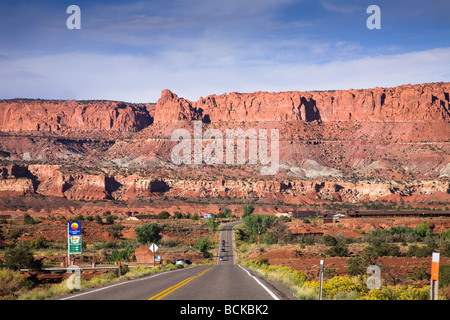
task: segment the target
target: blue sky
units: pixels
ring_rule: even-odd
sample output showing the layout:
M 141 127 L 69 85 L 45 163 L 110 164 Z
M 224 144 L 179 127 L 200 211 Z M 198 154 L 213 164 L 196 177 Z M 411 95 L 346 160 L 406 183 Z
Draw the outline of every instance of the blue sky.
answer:
M 450 0 L 369 0 L 229 0 L 121 1 L 43 0 L 39 1 L 3 0 L 0 4 L 0 98 L 91 99 L 103 99 L 133 102 L 156 102 L 162 89 L 170 89 L 181 96 L 195 101 L 201 96 L 231 92 L 314 90 L 387 87 L 411 83 L 450 81 Z M 67 7 L 74 4 L 81 8 L 81 30 L 70 30 L 66 27 Z M 367 7 L 374 4 L 381 8 L 381 30 L 370 30 L 366 27 Z

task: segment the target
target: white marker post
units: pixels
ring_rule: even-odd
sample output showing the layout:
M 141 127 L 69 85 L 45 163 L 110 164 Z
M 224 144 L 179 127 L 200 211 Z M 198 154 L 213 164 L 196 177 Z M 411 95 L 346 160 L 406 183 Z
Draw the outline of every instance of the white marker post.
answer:
M 319 300 L 322 300 L 322 291 L 323 275 L 324 261 L 322 260 L 320 260 L 320 264 L 319 279 Z
M 439 272 L 439 268 L 440 254 L 438 253 L 433 252 L 432 255 L 431 277 L 430 292 L 430 300 L 438 300 L 438 286 Z

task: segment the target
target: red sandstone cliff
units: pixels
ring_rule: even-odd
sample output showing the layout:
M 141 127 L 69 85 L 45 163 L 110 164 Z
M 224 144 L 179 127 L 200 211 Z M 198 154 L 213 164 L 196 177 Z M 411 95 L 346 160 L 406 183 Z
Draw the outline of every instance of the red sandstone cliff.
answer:
M 321 91 L 302 92 L 298 91 L 272 93 L 266 92 L 244 93 L 234 93 L 218 95 L 211 95 L 193 102 L 180 98 L 169 90 L 164 90 L 155 107 L 154 122 L 159 123 L 182 120 L 202 120 L 206 122 L 229 121 L 243 121 L 247 122 L 264 121 L 346 121 L 350 120 L 365 121 L 392 121 L 396 122 L 409 121 L 450 121 L 449 103 L 450 83 L 428 83 L 430 84 L 404 85 L 392 88 L 379 88 L 355 90 Z M 153 122 L 152 110 L 147 106 L 108 101 L 69 101 L 55 100 L 51 101 L 18 99 L 0 101 L 0 130 L 5 132 L 30 131 L 56 132 L 61 131 L 106 131 L 135 132 L 149 126 Z
M 136 132 L 151 124 L 152 120 L 148 110 L 143 106 L 137 106 L 120 102 L 102 101 L 87 102 L 77 101 L 52 101 L 30 100 L 19 100 L 0 101 L 0 131 L 34 131 L 55 132 L 64 130 L 73 131 L 115 131 Z
M 234 93 L 202 97 L 196 102 L 191 102 L 183 98 L 180 98 L 169 90 L 163 90 L 161 98 L 157 101 L 155 116 L 155 123 L 182 120 L 194 120 L 201 119 L 205 122 L 226 121 L 310 121 L 318 120 L 325 121 L 346 121 L 350 120 L 365 121 L 450 121 L 449 102 L 450 83 L 430 83 L 432 84 L 404 85 L 392 88 L 380 88 L 356 90 L 322 91 L 301 92 L 297 91 L 273 93 L 266 92 L 244 93 Z

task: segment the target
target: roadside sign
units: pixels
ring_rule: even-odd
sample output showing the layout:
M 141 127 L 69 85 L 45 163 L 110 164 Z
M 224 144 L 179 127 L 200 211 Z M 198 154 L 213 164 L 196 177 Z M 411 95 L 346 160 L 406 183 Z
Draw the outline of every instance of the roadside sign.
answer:
M 81 228 L 81 224 L 78 222 L 69 222 L 68 225 L 68 254 L 81 254 L 82 252 L 82 243 Z
M 438 290 L 439 286 L 439 266 L 440 254 L 433 251 L 432 256 L 431 276 L 430 285 L 430 300 L 438 300 L 438 296 L 439 294 Z
M 154 254 L 158 249 L 158 246 L 154 243 L 152 243 L 149 248 Z
M 435 252 L 433 252 L 432 255 L 432 260 L 431 275 L 431 279 L 436 281 L 439 280 L 439 270 L 440 254 Z
M 81 235 L 81 224 L 78 222 L 69 222 L 68 225 L 68 234 L 71 235 Z
M 161 256 L 154 256 L 154 262 L 161 262 Z

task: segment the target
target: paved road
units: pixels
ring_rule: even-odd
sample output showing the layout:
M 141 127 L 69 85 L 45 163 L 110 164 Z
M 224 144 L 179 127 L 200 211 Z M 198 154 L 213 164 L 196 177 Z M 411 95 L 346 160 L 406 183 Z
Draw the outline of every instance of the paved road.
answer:
M 280 295 L 267 285 L 241 266 L 234 264 L 233 243 L 233 227 L 240 222 L 235 222 L 225 226 L 220 230 L 219 255 L 223 257 L 223 261 L 218 258 L 216 265 L 191 266 L 187 268 L 157 274 L 96 289 L 76 293 L 62 297 L 64 299 L 93 300 L 273 300 L 277 300 Z

